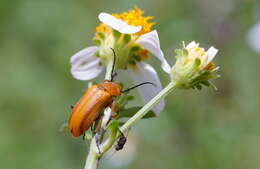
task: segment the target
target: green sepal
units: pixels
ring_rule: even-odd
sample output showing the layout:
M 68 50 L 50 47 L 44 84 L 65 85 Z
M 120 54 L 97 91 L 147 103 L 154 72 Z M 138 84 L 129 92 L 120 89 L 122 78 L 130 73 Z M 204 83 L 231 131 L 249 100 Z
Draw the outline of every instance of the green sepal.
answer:
M 187 49 L 183 49 L 182 52 L 183 56 L 188 56 L 189 53 Z
M 198 58 L 196 58 L 195 61 L 195 63 L 194 63 L 196 67 L 200 66 L 201 62 L 202 61 Z
M 105 36 L 103 32 L 97 32 L 98 35 L 100 39 L 104 40 L 105 38 Z
M 96 44 L 98 46 L 102 45 L 101 44 L 101 40 L 95 39 L 94 38 L 93 43 Z
M 141 61 L 141 57 L 139 55 L 133 54 L 132 56 L 136 61 L 140 62 Z
M 119 39 L 121 35 L 121 33 L 113 29 L 113 35 L 115 39 Z
M 140 110 L 142 107 L 140 106 L 136 106 L 138 107 L 134 107 L 123 109 L 125 110 L 120 111 L 119 118 L 129 118 L 136 114 L 136 112 Z M 144 119 L 149 118 L 156 117 L 155 113 L 151 110 L 142 118 Z
M 140 46 L 133 46 L 130 50 L 130 52 L 136 52 L 140 50 L 141 49 Z
M 176 49 L 175 51 L 176 55 L 177 53 L 176 58 L 184 57 L 187 57 L 188 55 L 188 50 L 186 49 Z
M 124 34 L 123 39 L 125 44 L 126 42 L 126 44 L 129 43 L 131 40 L 131 35 L 127 34 Z

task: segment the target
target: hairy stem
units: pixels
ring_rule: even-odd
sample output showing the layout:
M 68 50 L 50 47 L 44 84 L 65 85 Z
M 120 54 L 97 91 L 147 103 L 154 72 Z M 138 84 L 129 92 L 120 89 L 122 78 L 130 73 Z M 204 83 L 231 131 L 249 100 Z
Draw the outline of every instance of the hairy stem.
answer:
M 96 142 L 95 136 L 94 136 L 91 141 L 90 147 L 88 155 L 86 159 L 86 161 L 84 169 L 96 169 L 97 167 L 100 156 L 100 154 L 98 152 Z
M 141 120 L 142 117 L 151 110 L 156 103 L 157 103 L 167 95 L 174 89 L 176 88 L 176 83 L 172 81 L 156 96 L 151 100 L 144 106 L 132 117 L 122 126 L 120 128 L 121 131 L 124 132 L 125 132 L 134 125 L 137 121 Z

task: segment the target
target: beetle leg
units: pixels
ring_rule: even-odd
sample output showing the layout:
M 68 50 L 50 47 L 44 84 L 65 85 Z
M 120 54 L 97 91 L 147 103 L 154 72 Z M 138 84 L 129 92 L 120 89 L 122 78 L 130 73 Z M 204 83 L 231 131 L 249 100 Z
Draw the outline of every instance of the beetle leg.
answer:
M 100 131 L 102 120 L 101 121 L 102 117 L 103 116 L 100 116 L 97 121 L 97 124 L 93 132 L 94 132 L 94 134 L 98 133 Z

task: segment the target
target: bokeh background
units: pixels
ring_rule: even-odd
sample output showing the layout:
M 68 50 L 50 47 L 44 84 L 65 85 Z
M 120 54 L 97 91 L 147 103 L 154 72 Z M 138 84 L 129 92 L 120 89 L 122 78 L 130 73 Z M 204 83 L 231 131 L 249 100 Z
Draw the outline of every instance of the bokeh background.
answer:
M 182 41 L 188 42 L 192 40 L 196 40 L 206 47 L 212 45 L 220 50 L 215 62 L 221 66 L 221 78 L 214 81 L 219 90 L 217 92 L 210 88 L 206 88 L 200 92 L 194 90 L 184 91 L 176 91 L 166 98 L 167 106 L 158 118 L 142 121 L 131 131 L 127 145 L 128 153 L 118 154 L 108 156 L 101 161 L 100 168 L 104 169 L 115 168 L 128 169 L 132 168 L 169 169 L 243 169 L 247 168 L 256 169 L 260 168 L 260 78 L 259 74 L 260 52 L 260 28 L 256 26 L 260 21 L 260 0 L 192 0 L 188 1 L 178 0 L 134 0 L 130 1 L 80 0 L 76 1 L 68 0 L 0 0 L 0 113 L 0 168 L 7 169 L 81 169 L 84 165 L 88 147 L 81 139 L 73 139 L 69 133 L 59 131 L 60 127 L 67 120 L 70 109 L 70 105 L 76 102 L 86 87 L 86 83 L 72 79 L 70 72 L 69 57 L 83 48 L 92 44 L 92 37 L 99 22 L 97 16 L 102 11 L 120 13 L 137 5 L 144 10 L 146 15 L 152 15 L 157 23 L 156 28 L 161 40 L 161 46 L 170 63 L 174 64 L 174 56 L 173 49 L 182 47 Z M 160 70 L 160 64 L 151 58 L 161 77 L 163 85 L 167 85 L 168 79 L 167 75 Z

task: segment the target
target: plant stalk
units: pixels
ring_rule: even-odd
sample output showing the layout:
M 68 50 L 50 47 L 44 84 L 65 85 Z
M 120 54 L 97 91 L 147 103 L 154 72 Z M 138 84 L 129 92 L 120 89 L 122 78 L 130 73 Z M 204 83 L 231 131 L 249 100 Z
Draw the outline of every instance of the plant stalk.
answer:
M 98 152 L 96 142 L 95 136 L 94 135 L 91 141 L 90 147 L 88 155 L 86 159 L 86 161 L 84 169 L 96 169 L 98 165 L 99 157 L 100 159 L 100 154 Z
M 176 83 L 173 81 L 171 81 L 160 93 L 151 100 L 143 107 L 132 117 L 122 126 L 121 125 L 120 129 L 122 132 L 126 132 L 129 129 L 138 121 L 150 111 L 156 103 L 157 103 L 167 95 L 174 89 L 176 88 Z

